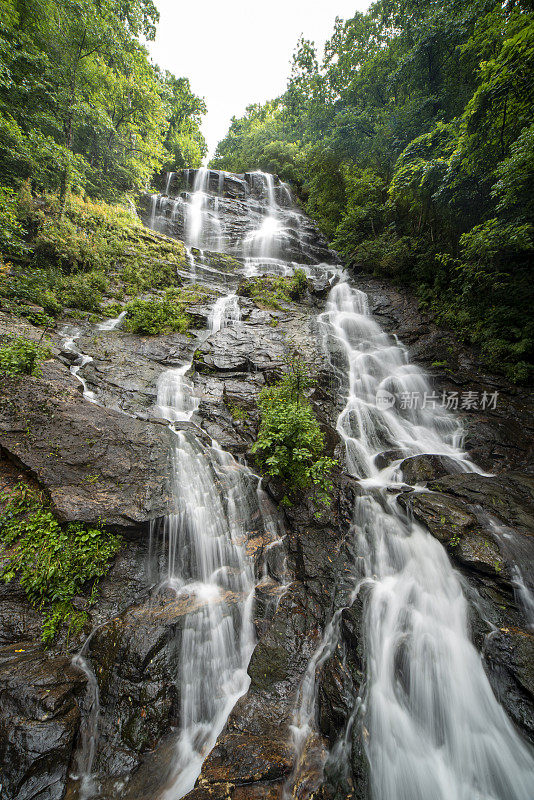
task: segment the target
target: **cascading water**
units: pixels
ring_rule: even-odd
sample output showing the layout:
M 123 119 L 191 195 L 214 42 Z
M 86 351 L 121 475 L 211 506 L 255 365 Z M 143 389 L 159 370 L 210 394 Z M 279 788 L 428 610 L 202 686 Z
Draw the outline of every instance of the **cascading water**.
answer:
M 229 325 L 236 324 L 240 321 L 240 310 L 237 295 L 232 293 L 217 300 L 212 309 L 208 322 L 208 329 L 213 333 Z
M 387 488 L 391 483 L 391 471 L 378 469 L 375 463 L 377 453 L 399 449 L 409 455 L 434 452 L 455 459 L 460 469 L 474 469 L 459 449 L 462 429 L 452 415 L 419 407 L 398 408 L 398 398 L 404 392 L 430 398 L 432 392 L 423 374 L 408 362 L 406 351 L 384 333 L 369 315 L 364 294 L 342 283 L 332 289 L 325 312 L 321 317 L 327 349 L 337 359 L 342 353 L 348 382 L 348 397 L 337 426 L 346 448 L 348 471 L 360 480 L 365 493 L 356 500 L 354 516 L 358 556 L 363 568 L 356 576 L 369 588 L 364 629 L 368 675 L 360 714 L 365 728 L 373 799 L 383 800 L 526 800 L 533 795 L 534 761 L 493 694 L 479 656 L 469 638 L 467 604 L 459 581 L 440 543 L 400 512 Z M 377 406 L 382 391 L 397 399 L 386 409 Z
M 213 746 L 233 705 L 246 690 L 249 681 L 246 670 L 254 642 L 251 614 L 255 581 L 251 562 L 245 553 L 246 527 L 257 504 L 257 480 L 228 454 L 215 447 L 205 450 L 194 437 L 178 431 L 172 453 L 174 490 L 180 501 L 180 512 L 166 518 L 163 533 L 168 553 L 168 570 L 164 585 L 174 588 L 178 597 L 186 597 L 190 608 L 182 627 L 178 682 L 181 701 L 179 733 L 175 759 L 169 784 L 163 796 L 167 800 L 177 800 L 193 787 L 204 759 Z
M 173 489 L 180 511 L 165 518 L 161 534 L 167 557 L 167 570 L 161 586 L 173 589 L 178 597 L 185 599 L 190 609 L 184 619 L 181 632 L 178 684 L 181 705 L 175 759 L 161 800 L 177 800 L 193 788 L 204 759 L 214 745 L 230 711 L 250 683 L 246 670 L 254 645 L 252 614 L 255 580 L 252 562 L 245 552 L 245 544 L 252 519 L 262 518 L 265 528 L 272 527 L 272 520 L 263 513 L 266 507 L 257 478 L 216 445 L 206 448 L 192 433 L 178 430 L 174 435 L 171 454 Z M 162 373 L 158 382 L 157 410 L 172 423 L 190 420 L 199 403 L 186 376 L 191 364 Z M 210 173 L 198 170 L 187 216 L 190 226 L 190 243 L 203 241 L 205 226 L 212 224 L 203 213 Z M 208 321 L 209 335 L 240 320 L 238 297 L 231 291 L 213 304 Z
M 191 172 L 184 176 L 188 192 L 178 198 L 150 198 L 147 221 L 157 230 L 179 223 L 188 248 L 189 280 L 199 280 L 222 293 L 210 310 L 207 336 L 241 320 L 236 289 L 238 279 L 191 248 L 222 249 L 241 259 L 241 276 L 292 274 L 297 265 L 312 277 L 337 275 L 342 281 L 332 289 L 319 325 L 326 351 L 348 395 L 336 426 L 346 448 L 346 470 L 360 482 L 362 491 L 354 507 L 355 562 L 353 599 L 365 587 L 364 635 L 367 676 L 344 734 L 328 756 L 315 730 L 317 675 L 338 644 L 341 609 L 336 610 L 305 673 L 294 711 L 295 766 L 283 790 L 287 798 L 300 797 L 301 763 L 312 753 L 318 767 L 306 791 L 315 791 L 325 759 L 343 769 L 352 726 L 361 725 L 370 767 L 372 800 L 526 800 L 532 796 L 533 758 L 494 697 L 479 656 L 469 638 L 467 606 L 460 582 L 440 544 L 398 509 L 394 497 L 403 480 L 400 465 L 404 457 L 431 453 L 447 459 L 460 471 L 477 470 L 462 451 L 462 429 L 452 413 L 432 405 L 432 393 L 424 374 L 409 361 L 406 349 L 371 318 L 365 294 L 349 286 L 324 252 L 313 248 L 304 215 L 290 205 L 289 189 L 262 172 L 236 177 L 203 169 L 196 171 L 191 192 Z M 159 800 L 178 800 L 191 789 L 235 702 L 248 688 L 247 665 L 255 642 L 250 612 L 256 579 L 244 545 L 253 524 L 272 531 L 275 525 L 257 478 L 213 442 L 208 447 L 190 424 L 199 405 L 186 365 L 163 372 L 157 384 L 156 413 L 172 425 L 171 472 L 179 512 L 164 519 L 159 532 L 166 559 L 157 590 L 174 592 L 186 609 L 180 625 L 178 670 L 179 722 L 172 770 Z M 93 785 L 92 773 L 97 717 L 79 770 L 88 793 Z M 227 219 L 237 210 L 244 215 L 245 224 L 237 240 Z M 527 609 L 532 602 L 522 575 L 518 572 L 517 587 Z M 414 395 L 430 400 L 428 405 L 402 404 L 398 398 Z M 225 198 L 225 184 L 230 179 L 240 199 Z M 277 530 L 271 546 L 280 546 L 284 536 Z M 172 174 L 166 183 L 166 195 L 175 184 Z M 232 213 L 223 216 L 224 203 Z
M 259 178 L 263 186 L 267 199 L 267 205 L 264 217 L 259 227 L 251 232 L 244 240 L 244 257 L 249 258 L 253 257 L 270 258 L 281 255 L 283 240 L 286 234 L 278 213 L 278 206 L 276 199 L 274 180 L 272 175 L 262 172 L 252 173 Z

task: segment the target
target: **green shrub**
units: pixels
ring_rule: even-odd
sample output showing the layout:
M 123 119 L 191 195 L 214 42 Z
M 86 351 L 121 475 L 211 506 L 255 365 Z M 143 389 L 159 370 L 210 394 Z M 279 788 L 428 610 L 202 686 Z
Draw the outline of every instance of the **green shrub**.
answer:
M 9 308 L 7 310 L 14 315 L 25 318 L 34 326 L 49 327 L 54 324 L 54 319 L 41 310 L 32 306 L 14 304 Z
M 24 249 L 23 235 L 24 231 L 18 216 L 17 207 L 18 206 L 16 193 L 8 187 L 2 186 L 0 188 L 0 262 L 3 257 L 8 257 L 21 254 Z
M 169 300 L 135 300 L 127 305 L 127 313 L 123 327 L 131 332 L 144 334 L 155 335 L 176 332 L 186 333 L 191 323 L 191 319 L 183 310 L 181 306 Z
M 112 302 L 102 307 L 101 311 L 104 316 L 108 318 L 114 318 L 119 316 L 123 309 L 121 304 L 117 302 Z
M 50 270 L 32 269 L 31 273 L 15 272 L 0 277 L 0 297 L 21 304 L 35 304 L 43 307 L 45 313 L 55 317 L 61 313 L 63 307 L 56 297 L 56 290 L 59 281 L 58 274 Z
M 66 277 L 61 281 L 59 292 L 60 302 L 65 307 L 91 312 L 98 312 L 100 309 L 100 304 L 102 300 L 102 294 L 99 287 L 105 286 L 105 279 L 97 273 L 91 273 L 88 275 L 74 275 Z
M 268 276 L 263 276 L 251 278 L 243 282 L 239 288 L 239 294 L 252 299 L 260 306 L 277 309 L 282 309 L 281 303 L 290 303 L 292 299 L 297 300 L 307 291 L 307 278 L 305 272 L 301 269 L 297 269 L 292 277 Z
M 20 337 L 11 343 L 0 348 L 0 373 L 11 376 L 22 375 L 39 375 L 41 371 L 40 362 L 51 356 L 50 348 L 47 345 Z
M 308 281 L 305 271 L 299 268 L 295 270 L 293 276 L 290 280 L 288 289 L 290 297 L 293 299 L 299 299 L 306 293 L 308 286 Z
M 251 448 L 258 462 L 268 475 L 281 481 L 286 485 L 290 494 L 311 489 L 316 500 L 325 505 L 330 504 L 330 495 L 333 487 L 329 477 L 336 461 L 324 455 L 325 440 L 318 421 L 306 396 L 306 391 L 311 385 L 304 363 L 294 357 L 289 364 L 289 371 L 276 386 L 264 388 L 260 394 L 259 403 L 261 419 L 257 440 Z
M 0 550 L 2 557 L 0 577 L 7 584 L 17 575 L 29 601 L 45 613 L 42 635 L 44 644 L 50 644 L 63 623 L 69 622 L 69 630 L 81 628 L 86 618 L 85 614 L 75 609 L 71 601 L 85 591 L 91 604 L 96 596 L 98 579 L 107 573 L 109 560 L 117 553 L 121 543 L 119 538 L 96 527 L 86 527 L 78 523 L 60 525 L 42 494 L 21 483 L 10 492 L 5 491 L 0 498 L 5 505 L 0 520 Z

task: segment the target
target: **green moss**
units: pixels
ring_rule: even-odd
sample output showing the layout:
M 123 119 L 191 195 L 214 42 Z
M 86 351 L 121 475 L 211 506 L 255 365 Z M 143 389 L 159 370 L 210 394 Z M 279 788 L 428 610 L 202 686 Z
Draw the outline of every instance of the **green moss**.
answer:
M 241 262 L 229 255 L 222 253 L 210 251 L 203 251 L 202 256 L 203 263 L 207 264 L 209 266 L 224 272 L 233 272 L 241 270 L 243 266 L 242 262 Z M 192 253 L 195 258 L 200 258 L 200 252 L 197 248 L 192 248 Z
M 307 277 L 303 270 L 297 269 L 292 276 L 262 276 L 248 279 L 241 284 L 238 290 L 239 294 L 250 298 L 261 307 L 277 309 L 282 309 L 286 304 L 290 304 L 292 300 L 299 300 L 307 290 Z
M 2 557 L 0 576 L 6 584 L 18 576 L 29 601 L 44 614 L 42 637 L 44 644 L 50 644 L 63 624 L 69 626 L 67 635 L 83 626 L 86 615 L 75 608 L 72 602 L 77 595 L 85 594 L 89 604 L 94 602 L 98 589 L 97 581 L 107 572 L 109 561 L 120 548 L 120 538 L 95 527 L 87 527 L 77 523 L 61 525 L 53 514 L 49 504 L 40 492 L 20 483 L 13 490 L 3 492 L 0 497 L 5 507 L 0 518 L 0 553 Z
M 182 311 L 182 307 L 168 300 L 135 300 L 126 306 L 127 312 L 123 325 L 124 329 L 136 333 L 152 335 L 158 335 L 173 332 L 186 333 L 192 321 L 190 317 Z
M 185 309 L 189 306 L 197 305 L 212 301 L 215 295 L 215 292 L 199 284 L 189 284 L 176 288 L 168 289 L 165 293 L 165 298 L 176 303 Z
M 248 412 L 244 409 L 237 406 L 233 404 L 227 404 L 227 406 L 233 419 L 237 421 L 241 421 L 245 420 L 248 416 Z

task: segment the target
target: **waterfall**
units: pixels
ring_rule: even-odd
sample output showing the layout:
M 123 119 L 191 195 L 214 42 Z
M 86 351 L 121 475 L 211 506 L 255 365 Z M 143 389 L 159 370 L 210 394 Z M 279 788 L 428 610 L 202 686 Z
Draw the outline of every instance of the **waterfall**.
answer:
M 165 195 L 168 196 L 169 194 L 170 185 L 173 178 L 176 173 L 171 171 L 172 172 L 167 172 L 166 180 Z
M 207 196 L 206 191 L 209 179 L 209 171 L 205 167 L 198 169 L 194 180 L 193 193 L 188 208 L 186 223 L 186 242 L 191 247 L 202 247 L 203 241 L 203 226 Z
M 173 422 L 189 420 L 199 405 L 199 400 L 194 396 L 192 384 L 186 380 L 185 374 L 192 367 L 190 362 L 181 367 L 167 370 L 160 375 L 157 386 L 157 410 L 163 418 Z
M 370 313 L 366 294 L 351 286 L 330 252 L 316 248 L 306 218 L 292 204 L 289 187 L 262 172 L 232 177 L 232 193 L 243 187 L 242 198 L 234 200 L 225 189 L 226 172 L 211 173 L 218 197 L 210 191 L 210 171 L 184 171 L 185 184 L 194 188 L 173 206 L 172 220 L 181 225 L 188 249 L 189 277 L 224 290 L 209 312 L 208 335 L 241 320 L 235 291 L 238 278 L 211 264 L 210 248 L 241 258 L 240 276 L 291 275 L 298 266 L 312 279 L 338 279 L 318 320 L 321 341 L 345 394 L 336 427 L 345 446 L 346 470 L 362 488 L 353 508 L 354 561 L 351 574 L 355 587 L 349 605 L 365 587 L 363 631 L 366 676 L 343 735 L 328 754 L 317 733 L 316 712 L 319 671 L 339 645 L 341 609 L 334 610 L 299 688 L 293 714 L 294 768 L 283 790 L 286 798 L 299 796 L 300 765 L 312 754 L 317 764 L 317 787 L 325 760 L 343 772 L 349 758 L 351 730 L 360 728 L 369 764 L 372 800 L 526 800 L 532 796 L 533 757 L 495 698 L 469 633 L 467 604 L 460 581 L 440 543 L 401 510 L 394 497 L 404 483 L 400 464 L 408 456 L 432 454 L 445 458 L 459 472 L 480 472 L 462 449 L 463 431 L 458 419 L 438 402 L 424 373 L 410 361 L 406 348 L 393 336 L 386 334 Z M 247 665 L 254 643 L 250 614 L 255 580 L 243 547 L 250 518 L 259 512 L 266 530 L 270 525 L 256 477 L 215 444 L 208 448 L 188 429 L 174 430 L 171 456 L 173 485 L 181 511 L 166 518 L 160 530 L 167 557 L 161 586 L 186 599 L 189 609 L 180 632 L 179 687 L 181 706 L 173 773 L 162 797 L 177 800 L 190 790 L 234 703 L 248 688 Z M 157 411 L 174 426 L 193 421 L 199 404 L 185 366 L 165 371 L 158 380 Z M 516 580 L 518 594 L 532 618 L 532 594 L 518 566 Z M 148 222 L 161 228 L 155 199 Z M 426 404 L 403 402 L 413 396 L 429 400 Z M 189 248 L 205 249 L 196 259 Z
M 209 330 L 213 333 L 229 325 L 238 323 L 240 319 L 240 310 L 237 295 L 233 293 L 222 297 L 215 303 L 209 316 L 208 325 Z
M 275 258 L 283 254 L 283 242 L 287 234 L 286 229 L 282 223 L 281 217 L 275 195 L 274 176 L 262 172 L 252 173 L 259 176 L 262 182 L 267 199 L 266 212 L 259 227 L 253 230 L 244 239 L 244 257 Z
M 162 541 L 167 554 L 167 570 L 160 587 L 174 590 L 178 598 L 184 598 L 190 607 L 181 630 L 178 683 L 180 702 L 180 721 L 174 762 L 161 800 L 178 800 L 193 788 L 205 757 L 213 747 L 233 706 L 246 691 L 250 682 L 247 667 L 255 642 L 252 614 L 255 580 L 252 562 L 245 552 L 245 543 L 252 519 L 258 516 L 264 521 L 265 529 L 272 525 L 272 520 L 265 516 L 258 479 L 214 442 L 207 450 L 193 434 L 177 430 L 173 439 L 171 457 L 171 473 L 174 496 L 178 499 L 179 511 L 165 518 L 162 529 Z M 186 376 L 191 364 L 165 371 L 158 380 L 157 409 L 169 422 L 183 422 L 191 419 L 199 403 Z M 239 307 L 236 295 L 231 293 L 215 301 L 210 313 L 208 329 L 212 333 L 239 320 Z
M 365 493 L 357 499 L 353 515 L 361 570 L 354 573 L 370 587 L 364 626 L 367 674 L 362 710 L 374 800 L 526 800 L 533 795 L 534 761 L 493 694 L 480 657 L 470 640 L 466 600 L 443 547 L 427 531 L 401 513 L 387 490 L 392 473 L 375 465 L 376 454 L 394 448 L 409 454 L 438 453 L 455 459 L 461 469 L 475 469 L 459 448 L 463 433 L 457 420 L 446 411 L 399 407 L 398 399 L 380 408 L 380 393 L 397 398 L 404 392 L 432 393 L 423 373 L 408 362 L 406 352 L 395 340 L 385 334 L 369 315 L 365 295 L 344 282 L 333 288 L 321 321 L 328 351 L 344 354 L 347 384 L 347 401 L 336 426 L 345 444 L 348 470 L 360 480 Z
M 163 796 L 166 800 L 176 800 L 192 789 L 206 754 L 211 750 L 233 705 L 246 690 L 249 682 L 246 669 L 254 644 L 254 637 L 251 614 L 255 581 L 251 561 L 246 555 L 243 544 L 247 523 L 257 502 L 256 493 L 257 481 L 228 454 L 215 447 L 206 452 L 195 439 L 178 431 L 172 453 L 174 490 L 180 501 L 180 512 L 166 517 L 163 533 L 168 553 L 168 571 L 165 584 L 175 590 L 178 597 L 186 597 L 191 607 L 182 629 L 179 665 L 180 725 L 172 776 Z

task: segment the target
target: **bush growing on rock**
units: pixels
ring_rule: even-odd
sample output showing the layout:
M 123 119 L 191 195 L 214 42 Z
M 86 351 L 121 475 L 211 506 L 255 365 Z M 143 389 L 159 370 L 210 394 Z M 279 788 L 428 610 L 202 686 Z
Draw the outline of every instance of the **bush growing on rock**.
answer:
M 27 339 L 21 337 L 6 345 L 0 348 L 0 374 L 11 376 L 24 375 L 39 375 L 41 370 L 40 363 L 51 355 L 50 349 L 47 345 Z
M 325 438 L 305 392 L 312 384 L 303 362 L 297 358 L 292 358 L 288 365 L 289 370 L 279 383 L 271 387 L 265 387 L 260 394 L 259 403 L 261 419 L 257 440 L 252 448 L 258 462 L 268 475 L 283 482 L 287 487 L 290 495 L 298 491 L 311 490 L 316 500 L 325 505 L 330 504 L 330 494 L 333 488 L 329 475 L 337 462 L 324 455 Z
M 123 325 L 124 329 L 136 333 L 155 335 L 176 332 L 185 333 L 191 323 L 191 319 L 178 304 L 166 299 L 161 300 L 135 300 L 127 305 L 127 314 Z
M 42 635 L 44 644 L 50 644 L 64 623 L 68 623 L 69 631 L 81 629 L 86 619 L 86 614 L 77 610 L 72 602 L 75 597 L 84 593 L 89 595 L 88 602 L 92 603 L 96 596 L 98 579 L 107 572 L 109 561 L 120 548 L 120 538 L 95 527 L 88 528 L 79 523 L 60 525 L 43 495 L 21 482 L 11 491 L 5 491 L 0 497 L 5 507 L 0 518 L 0 554 L 2 558 L 0 577 L 6 584 L 18 576 L 29 601 L 45 614 Z
M 255 301 L 258 305 L 270 308 L 278 309 L 282 308 L 281 303 L 289 303 L 293 300 L 299 300 L 307 289 L 307 278 L 305 272 L 301 269 L 297 269 L 292 277 L 264 276 L 251 278 L 243 282 L 239 288 L 238 293 Z

